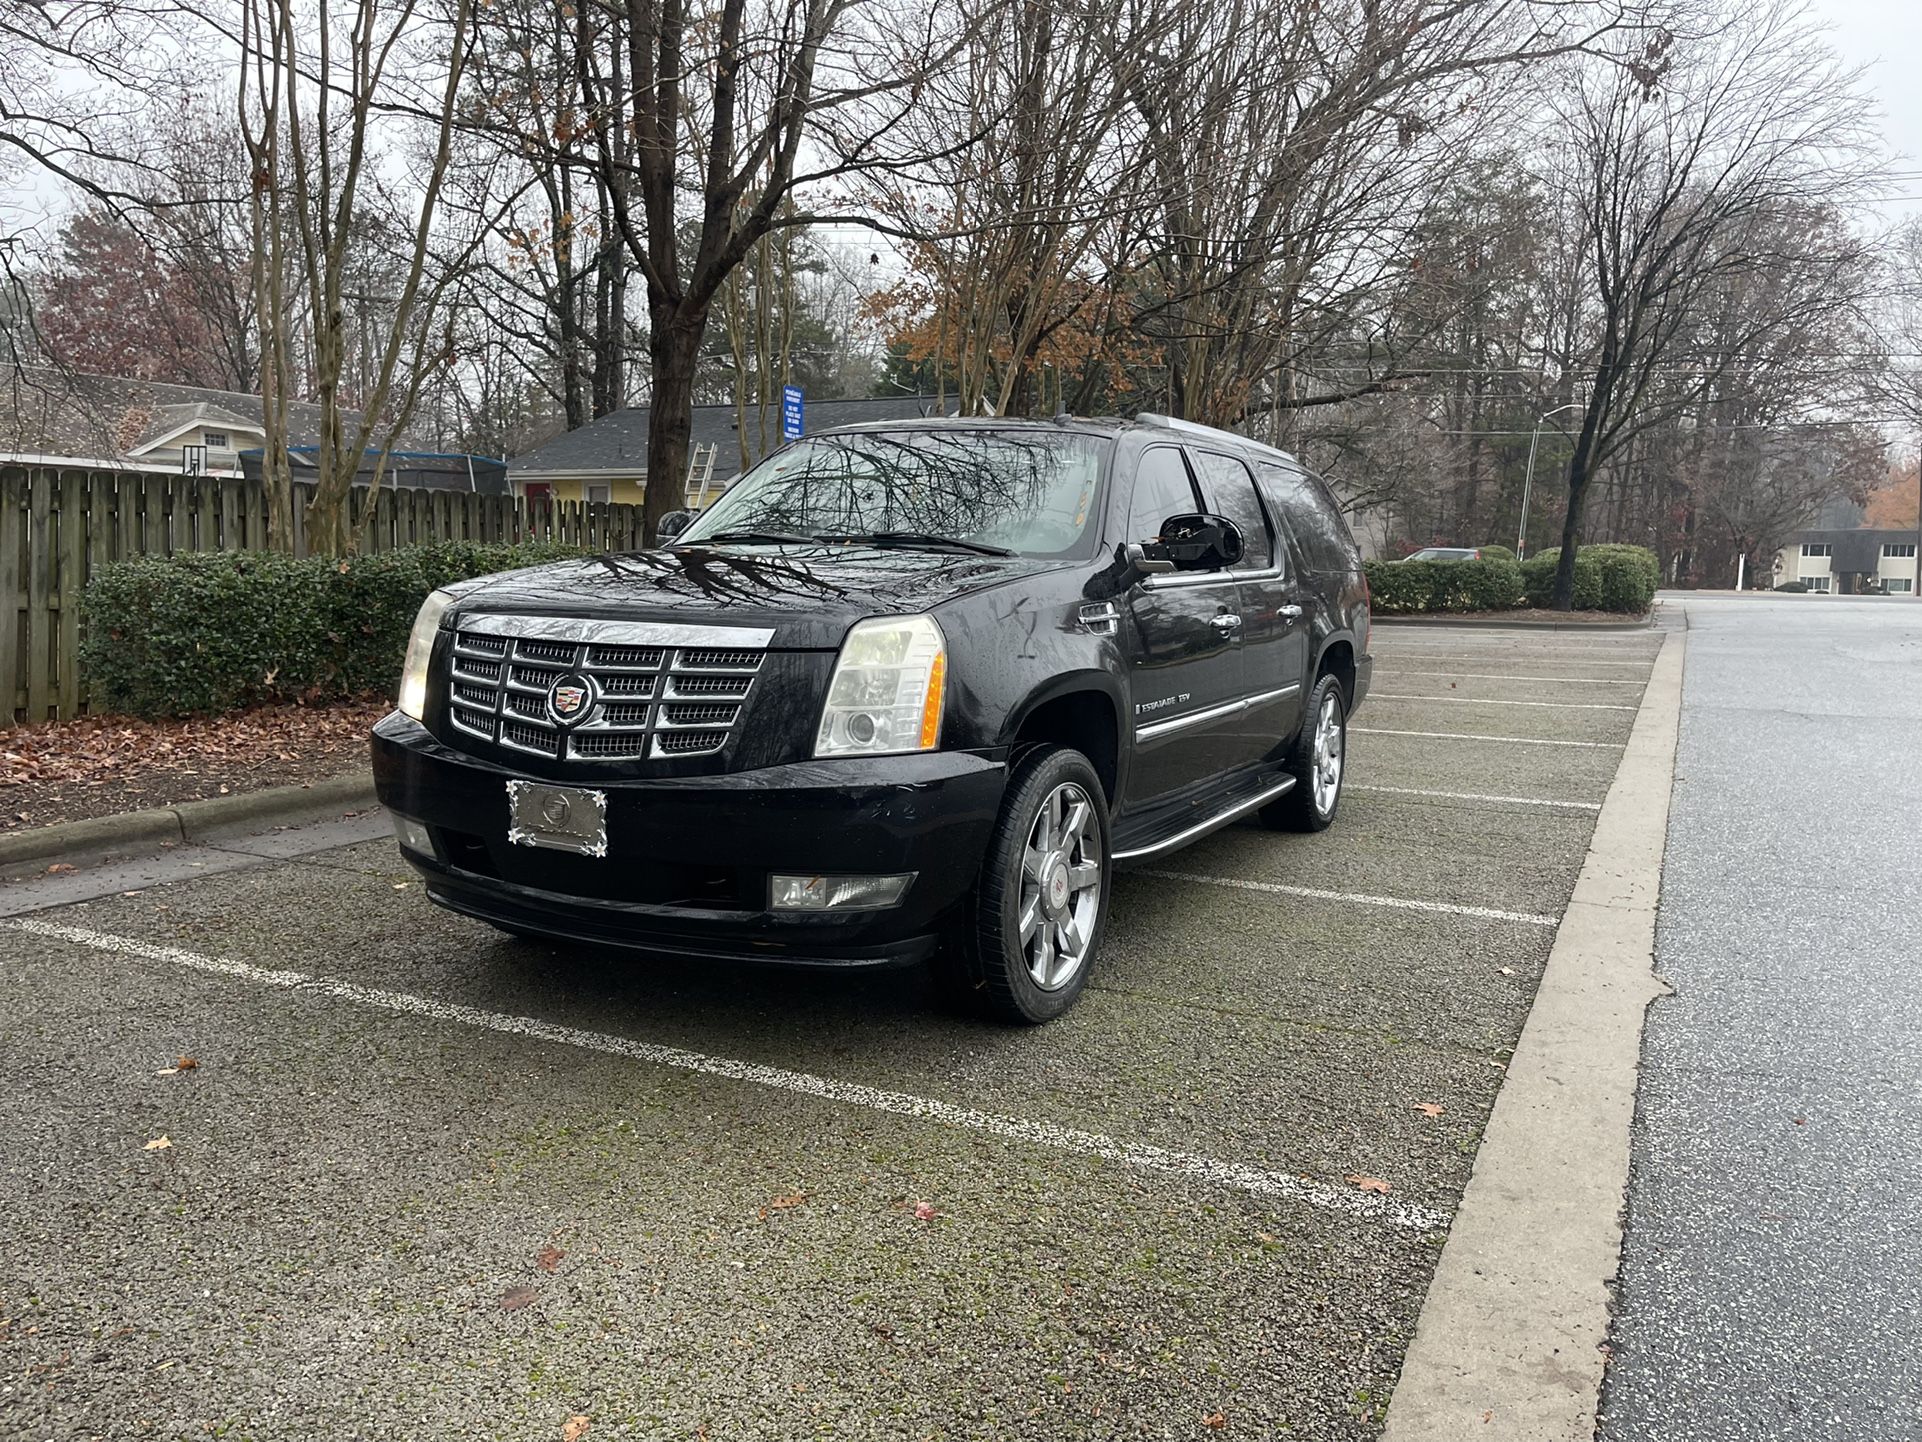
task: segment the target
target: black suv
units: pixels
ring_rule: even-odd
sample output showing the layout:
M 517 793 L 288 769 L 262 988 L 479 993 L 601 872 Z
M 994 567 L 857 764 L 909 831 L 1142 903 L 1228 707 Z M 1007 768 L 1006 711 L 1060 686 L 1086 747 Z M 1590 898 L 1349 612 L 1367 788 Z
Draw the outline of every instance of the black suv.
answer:
M 663 549 L 574 560 L 465 583 L 430 596 L 413 630 L 398 710 L 375 727 L 372 758 L 380 796 L 433 901 L 519 935 L 633 945 L 659 954 L 852 966 L 936 958 L 944 975 L 1008 1020 L 1043 1022 L 1068 1008 L 1084 986 L 1100 942 L 1114 866 L 1157 857 L 1252 812 L 1268 825 L 1318 832 L 1336 816 L 1347 722 L 1369 687 L 1369 601 L 1357 548 L 1324 486 L 1288 455 L 1226 432 L 1145 414 L 1133 420 L 944 420 L 847 428 L 798 440 L 750 470 Z

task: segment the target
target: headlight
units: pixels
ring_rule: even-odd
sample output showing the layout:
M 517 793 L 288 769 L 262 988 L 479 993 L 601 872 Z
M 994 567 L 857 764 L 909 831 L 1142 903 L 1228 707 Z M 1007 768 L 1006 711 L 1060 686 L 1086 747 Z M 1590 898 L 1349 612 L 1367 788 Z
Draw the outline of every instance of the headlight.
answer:
M 456 597 L 447 590 L 436 590 L 426 599 L 418 614 L 409 638 L 398 696 L 398 710 L 417 721 L 424 720 L 428 672 L 435 640 L 443 614 Z
M 815 756 L 898 754 L 933 750 L 938 743 L 945 678 L 945 641 L 933 618 L 919 615 L 865 620 L 856 624 L 847 636 L 833 674 L 817 738 Z

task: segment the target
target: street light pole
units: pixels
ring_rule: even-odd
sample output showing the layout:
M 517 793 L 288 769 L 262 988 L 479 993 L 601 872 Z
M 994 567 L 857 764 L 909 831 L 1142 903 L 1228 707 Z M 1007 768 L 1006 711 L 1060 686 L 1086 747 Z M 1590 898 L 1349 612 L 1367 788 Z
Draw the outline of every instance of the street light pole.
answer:
M 1516 551 L 1518 559 L 1526 559 L 1526 526 L 1532 490 L 1532 482 L 1541 428 L 1547 419 L 1562 412 L 1576 408 L 1575 403 L 1569 403 L 1549 411 L 1538 417 L 1531 435 L 1531 442 L 1526 468 Z

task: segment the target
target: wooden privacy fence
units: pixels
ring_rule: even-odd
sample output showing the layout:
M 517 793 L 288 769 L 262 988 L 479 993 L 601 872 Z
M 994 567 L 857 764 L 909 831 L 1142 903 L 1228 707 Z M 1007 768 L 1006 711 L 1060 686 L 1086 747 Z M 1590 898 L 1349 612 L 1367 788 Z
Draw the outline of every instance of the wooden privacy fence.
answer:
M 265 550 L 267 506 L 263 485 L 245 479 L 13 464 L 0 466 L 0 725 L 73 717 L 85 710 L 86 687 L 77 665 L 80 636 L 80 595 L 93 568 L 116 560 L 197 551 Z M 641 546 L 642 508 L 627 504 L 536 501 L 467 492 L 391 488 L 380 491 L 366 549 L 376 552 L 440 541 L 508 542 L 550 540 L 594 550 L 632 550 Z M 296 553 L 306 553 L 300 519 L 314 487 L 295 482 Z

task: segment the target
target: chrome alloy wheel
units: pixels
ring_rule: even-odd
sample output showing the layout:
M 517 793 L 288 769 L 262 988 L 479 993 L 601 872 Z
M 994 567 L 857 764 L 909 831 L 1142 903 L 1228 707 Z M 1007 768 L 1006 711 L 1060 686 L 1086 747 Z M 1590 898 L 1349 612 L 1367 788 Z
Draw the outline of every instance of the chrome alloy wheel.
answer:
M 1338 797 L 1342 774 L 1345 735 L 1339 695 L 1332 690 L 1324 697 L 1316 723 L 1312 759 L 1312 795 L 1317 814 L 1325 818 L 1332 812 Z
M 1064 782 L 1050 792 L 1038 810 L 1022 855 L 1018 918 L 1020 942 L 1030 979 L 1043 991 L 1056 991 L 1069 984 L 1086 962 L 1100 912 L 1103 875 L 1101 832 L 1089 794 L 1076 782 Z

